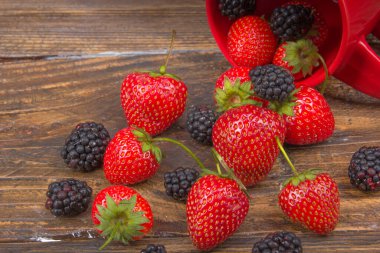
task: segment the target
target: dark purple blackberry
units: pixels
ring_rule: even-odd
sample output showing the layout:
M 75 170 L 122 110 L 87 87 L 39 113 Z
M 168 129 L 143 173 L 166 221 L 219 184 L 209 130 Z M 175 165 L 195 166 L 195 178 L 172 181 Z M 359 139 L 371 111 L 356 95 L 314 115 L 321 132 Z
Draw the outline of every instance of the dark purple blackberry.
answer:
M 65 144 L 61 152 L 61 156 L 64 160 L 64 161 L 70 168 L 84 172 L 92 171 L 102 166 L 103 158 L 106 148 L 110 140 L 110 136 L 108 132 L 103 125 L 93 122 L 79 123 L 66 139 Z
M 262 98 L 266 100 L 273 101 L 284 102 L 288 98 L 290 94 L 295 88 L 294 79 L 291 73 L 287 70 L 282 67 L 271 64 L 259 66 L 251 70 L 249 74 L 251 79 L 254 86 L 254 91 L 257 96 Z
M 214 124 L 218 117 L 218 115 L 210 106 L 206 105 L 193 105 L 189 108 L 189 112 L 187 114 L 187 121 L 186 123 L 187 129 L 193 139 L 202 144 L 212 145 L 212 129 Z
M 176 200 L 182 201 L 186 200 L 191 187 L 196 181 L 199 177 L 199 173 L 196 169 L 192 168 L 186 168 L 180 167 L 175 170 L 171 172 L 166 172 L 164 175 L 164 184 L 166 191 L 167 195 L 172 197 Z
M 91 201 L 92 188 L 88 186 L 86 182 L 74 179 L 65 179 L 65 180 L 54 182 L 49 185 L 46 194 L 47 198 L 45 206 L 55 216 L 72 216 L 77 215 L 85 211 L 88 207 Z
M 270 25 L 273 33 L 282 39 L 282 41 L 294 41 L 303 38 L 311 28 L 314 21 L 314 17 L 312 9 L 304 6 L 300 4 L 294 4 L 275 8 L 272 13 L 270 19 Z
M 254 12 L 255 8 L 255 0 L 219 0 L 219 11 L 220 9 L 222 15 L 224 16 L 228 16 L 230 20 L 234 20 L 238 18 L 249 14 Z
M 252 250 L 252 253 L 270 253 L 274 252 L 279 253 L 302 253 L 302 247 L 300 239 L 293 233 L 289 232 L 274 232 L 276 233 L 269 234 L 263 239 L 255 243 Z
M 380 147 L 362 147 L 357 151 L 353 154 L 348 170 L 348 175 L 350 179 L 351 184 L 363 191 L 373 191 L 380 186 Z
M 141 250 L 140 253 L 165 253 L 167 252 L 164 245 L 158 244 L 156 245 L 152 244 L 148 244 L 146 248 Z

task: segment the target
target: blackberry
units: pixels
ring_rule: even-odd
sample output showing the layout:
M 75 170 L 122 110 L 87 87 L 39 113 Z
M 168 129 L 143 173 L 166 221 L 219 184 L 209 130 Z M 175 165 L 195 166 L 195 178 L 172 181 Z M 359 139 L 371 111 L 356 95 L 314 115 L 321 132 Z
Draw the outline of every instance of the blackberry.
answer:
M 252 250 L 252 253 L 270 253 L 274 252 L 279 253 L 302 253 L 302 247 L 300 239 L 293 233 L 289 232 L 276 232 L 266 236 L 265 238 L 255 243 Z
M 353 154 L 350 164 L 348 168 L 348 175 L 350 179 L 351 184 L 363 191 L 373 191 L 380 186 L 380 147 L 362 147 Z
M 65 180 L 59 181 L 49 184 L 48 189 L 46 193 L 47 198 L 45 206 L 55 216 L 72 216 L 85 212 L 91 202 L 92 188 L 88 186 L 86 182 L 74 179 L 67 179 Z
M 61 156 L 64 160 L 64 161 L 70 168 L 84 172 L 92 171 L 102 166 L 103 158 L 106 148 L 110 140 L 110 136 L 108 132 L 103 125 L 93 122 L 79 123 L 66 139 L 65 144 L 61 152 Z
M 191 187 L 196 181 L 199 177 L 199 173 L 196 169 L 192 168 L 186 168 L 180 167 L 175 170 L 171 172 L 166 172 L 164 175 L 164 184 L 166 191 L 167 195 L 172 197 L 176 200 L 182 201 L 186 200 Z
M 148 244 L 146 248 L 141 250 L 140 253 L 165 253 L 167 252 L 164 245 L 158 244 L 156 245 L 152 244 Z
M 254 85 L 254 91 L 257 96 L 267 100 L 272 101 L 284 102 L 295 88 L 294 79 L 291 73 L 287 70 L 279 66 L 271 64 L 267 64 L 269 65 L 259 66 L 251 70 L 249 74 Z
M 304 6 L 300 4 L 294 4 L 275 8 L 272 13 L 270 19 L 270 25 L 273 33 L 279 37 L 284 41 L 294 41 L 300 39 L 305 36 L 312 26 L 314 21 L 314 17 L 312 9 Z
M 220 9 L 222 15 L 224 16 L 228 16 L 230 20 L 234 20 L 238 18 L 246 15 L 252 13 L 255 9 L 255 0 L 219 0 L 219 11 Z
M 204 105 L 195 106 L 197 105 L 192 105 L 189 110 L 187 117 L 187 121 L 186 123 L 188 132 L 190 133 L 192 138 L 198 142 L 203 144 L 212 145 L 212 128 L 214 124 L 218 117 L 217 113 L 210 107 L 212 106 Z

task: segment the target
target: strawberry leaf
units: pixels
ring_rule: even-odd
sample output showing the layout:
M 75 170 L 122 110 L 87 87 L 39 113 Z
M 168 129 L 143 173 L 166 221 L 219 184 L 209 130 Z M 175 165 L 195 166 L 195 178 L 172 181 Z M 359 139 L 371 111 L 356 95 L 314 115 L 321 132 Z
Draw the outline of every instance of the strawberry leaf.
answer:
M 257 101 L 253 98 L 254 93 L 252 90 L 252 83 L 249 81 L 241 83 L 240 78 L 236 78 L 234 82 L 233 82 L 226 76 L 224 80 L 224 84 L 223 89 L 217 87 L 215 94 L 215 99 L 217 106 L 217 112 L 223 112 L 229 109 L 237 107 L 244 105 L 251 104 L 258 106 L 261 106 L 261 103 Z
M 142 142 L 142 150 L 144 153 L 148 151 L 152 150 L 152 144 L 144 142 L 143 144 Z
M 285 50 L 285 57 L 282 59 L 287 62 L 289 66 L 293 67 L 292 73 L 295 74 L 301 71 L 304 77 L 308 75 L 312 74 L 313 68 L 319 62 L 319 58 L 318 49 L 311 40 L 303 39 L 297 40 L 299 41 L 293 42 L 289 41 L 283 46 Z
M 154 145 L 152 145 L 152 151 L 158 163 L 160 163 L 162 159 L 162 153 L 160 148 Z
M 298 177 L 293 177 L 295 178 L 292 178 L 291 182 L 294 186 L 298 186 L 301 181 L 300 180 Z
M 142 229 L 144 229 L 143 224 L 149 222 L 149 218 L 145 217 L 145 213 L 141 211 L 133 211 L 136 205 L 137 199 L 136 195 L 131 196 L 130 199 L 121 200 L 118 204 L 110 195 L 106 194 L 106 206 L 98 205 L 97 206 L 98 213 L 96 215 L 100 223 L 97 227 L 101 232 L 101 235 L 107 238 L 107 240 L 100 248 L 100 250 L 106 246 L 113 240 L 121 241 L 126 244 L 130 241 L 135 239 L 135 237 L 143 235 Z

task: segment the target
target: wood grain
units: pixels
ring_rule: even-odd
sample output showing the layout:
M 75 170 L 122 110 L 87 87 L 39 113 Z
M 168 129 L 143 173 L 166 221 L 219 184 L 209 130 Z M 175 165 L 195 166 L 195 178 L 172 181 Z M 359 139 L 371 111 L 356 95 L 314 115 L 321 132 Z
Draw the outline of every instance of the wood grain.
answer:
M 87 173 L 74 172 L 67 168 L 60 157 L 59 152 L 65 138 L 76 124 L 87 120 L 102 121 L 112 136 L 126 125 L 119 99 L 119 88 L 124 76 L 131 71 L 144 69 L 155 70 L 163 63 L 171 28 L 177 29 L 176 49 L 170 60 L 169 71 L 180 76 L 188 86 L 189 94 L 188 106 L 194 103 L 213 103 L 212 96 L 215 79 L 230 66 L 218 50 L 209 32 L 204 11 L 204 1 L 157 1 L 154 7 L 151 1 L 121 1 L 111 0 L 77 1 L 8 0 L 0 2 L 0 144 L 0 252 L 94 252 L 105 241 L 98 236 L 92 224 L 90 210 L 76 217 L 68 218 L 55 218 L 44 208 L 45 194 L 49 183 L 58 179 L 72 177 L 86 180 L 96 193 L 110 184 L 104 178 L 102 169 Z M 366 145 L 380 145 L 380 100 L 373 99 L 354 91 L 333 78 L 326 97 L 335 115 L 336 129 L 333 136 L 326 142 L 307 147 L 286 146 L 290 156 L 300 170 L 318 166 L 332 174 L 338 183 L 341 195 L 341 217 L 339 225 L 331 235 L 322 238 L 287 220 L 276 203 L 281 182 L 292 174 L 281 155 L 267 178 L 249 191 L 253 198 L 247 218 L 238 231 L 213 252 L 250 252 L 253 244 L 268 233 L 280 230 L 291 230 L 301 237 L 306 252 L 379 252 L 380 239 L 380 201 L 377 193 L 365 194 L 351 187 L 347 175 L 347 167 L 352 154 L 360 147 Z M 166 143 L 159 143 L 166 156 L 157 174 L 148 181 L 134 186 L 151 204 L 155 219 L 155 224 L 152 233 L 141 241 L 135 242 L 128 246 L 113 242 L 105 252 L 137 252 L 148 243 L 164 243 L 169 252 L 196 252 L 187 234 L 185 204 L 176 202 L 165 195 L 162 180 L 164 173 L 179 166 L 197 166 L 181 149 Z M 208 166 L 213 167 L 212 158 L 208 147 L 200 145 L 191 140 L 185 129 L 185 115 L 162 135 L 185 142 Z M 379 44 L 375 39 L 373 45 L 377 50 Z
M 175 49 L 180 51 L 211 50 L 218 50 L 214 40 L 210 35 L 205 12 L 205 2 L 201 0 L 170 0 L 153 2 L 148 0 L 128 0 L 124 1 L 112 0 L 95 0 L 91 1 L 69 0 L 56 1 L 42 0 L 33 1 L 17 0 L 2 0 L 0 12 L 0 56 L 4 59 L 31 57 L 52 57 L 73 56 L 100 57 L 106 55 L 153 54 L 161 53 L 168 47 L 171 30 L 175 29 L 178 33 Z
M 2 211 L 0 215 L 0 244 L 10 250 L 20 247 L 13 243 L 22 242 L 26 250 L 31 244 L 37 250 L 41 243 L 28 243 L 48 238 L 61 241 L 48 244 L 47 250 L 58 250 L 68 241 L 67 250 L 75 245 L 86 251 L 95 250 L 101 243 L 92 225 L 89 211 L 77 217 L 61 219 L 53 217 L 43 206 L 47 184 L 56 179 L 71 177 L 85 179 L 93 188 L 95 193 L 108 185 L 101 170 L 84 174 L 67 169 L 59 156 L 59 150 L 66 136 L 75 124 L 84 120 L 102 121 L 112 134 L 126 125 L 119 102 L 119 86 L 125 74 L 134 69 L 153 69 L 161 64 L 163 55 L 151 56 L 103 57 L 99 59 L 19 61 L 3 63 L 1 67 L 5 82 L 0 94 L 1 107 L 0 114 L 0 171 L 1 189 L 0 200 Z M 319 167 L 331 173 L 338 182 L 342 197 L 341 210 L 341 221 L 333 235 L 326 238 L 313 235 L 302 228 L 289 222 L 282 214 L 276 199 L 280 183 L 291 173 L 281 156 L 266 180 L 249 190 L 254 199 L 247 218 L 237 233 L 215 252 L 248 252 L 254 241 L 269 232 L 279 230 L 296 231 L 310 248 L 307 252 L 320 252 L 322 246 L 317 243 L 327 244 L 332 252 L 343 246 L 340 241 L 349 236 L 355 238 L 347 246 L 346 250 L 374 249 L 371 243 L 363 245 L 360 236 L 379 233 L 379 216 L 376 211 L 380 207 L 380 203 L 375 194 L 363 194 L 350 187 L 347 176 L 347 166 L 351 155 L 359 147 L 365 145 L 380 145 L 378 107 L 380 103 L 366 104 L 354 104 L 328 97 L 336 119 L 336 132 L 327 142 L 317 145 L 302 147 L 288 146 L 289 153 L 298 168 Z M 151 203 L 155 217 L 155 226 L 150 237 L 127 248 L 134 252 L 145 243 L 157 240 L 168 245 L 170 252 L 194 252 L 186 231 L 185 205 L 174 201 L 165 196 L 162 181 L 163 173 L 181 165 L 197 166 L 194 162 L 178 148 L 162 142 L 161 147 L 167 155 L 158 173 L 150 180 L 135 187 Z M 219 53 L 184 53 L 174 55 L 171 60 L 171 71 L 181 76 L 189 89 L 189 104 L 211 102 L 212 88 L 217 77 L 229 66 Z M 197 153 L 208 166 L 212 166 L 212 159 L 207 147 L 199 145 L 192 141 L 184 129 L 185 121 L 183 116 L 165 135 L 182 141 Z M 120 250 L 125 248 L 117 244 L 110 249 Z

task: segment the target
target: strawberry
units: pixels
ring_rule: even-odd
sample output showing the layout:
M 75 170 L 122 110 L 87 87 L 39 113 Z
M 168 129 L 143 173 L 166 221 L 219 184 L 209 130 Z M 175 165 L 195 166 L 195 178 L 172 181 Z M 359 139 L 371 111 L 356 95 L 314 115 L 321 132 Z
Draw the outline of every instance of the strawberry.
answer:
M 318 52 L 318 48 L 309 40 L 302 39 L 295 42 L 283 42 L 277 49 L 274 56 L 272 63 L 279 66 L 283 67 L 291 72 L 295 80 L 301 80 L 307 76 L 312 74 L 313 70 L 320 65 L 318 61 L 323 60 L 322 56 Z
M 240 81 L 240 83 L 249 82 L 251 82 L 251 80 L 249 76 L 249 71 L 252 69 L 248 67 L 232 67 L 226 71 L 219 76 L 216 82 L 215 86 L 215 90 L 219 88 L 219 89 L 223 89 L 225 84 L 225 79 L 228 78 L 231 82 L 235 82 L 238 78 Z
M 334 130 L 335 122 L 333 114 L 328 104 L 323 95 L 313 88 L 301 86 L 295 96 L 296 100 L 293 108 L 294 116 L 284 115 L 287 130 L 285 138 L 285 143 L 296 145 L 305 145 L 319 143 L 329 138 L 333 134 Z
M 223 73 L 217 80 L 215 85 L 214 94 L 214 100 L 216 104 L 217 108 L 219 112 L 223 112 L 231 108 L 240 106 L 246 104 L 253 104 L 257 105 L 261 104 L 265 106 L 269 103 L 260 97 L 253 96 L 253 85 L 251 79 L 249 75 L 250 67 L 232 67 Z
M 134 72 L 127 75 L 124 80 L 121 86 L 121 102 L 127 120 L 129 125 L 133 125 L 143 129 L 153 136 L 160 134 L 173 124 L 184 112 L 187 98 L 187 87 L 177 76 L 166 73 L 166 68 L 169 56 L 173 45 L 174 33 L 173 34 L 171 46 L 164 66 L 161 66 L 159 73 L 151 72 Z
M 227 47 L 230 56 L 236 65 L 248 67 L 252 68 L 261 65 L 267 64 L 271 62 L 276 48 L 276 38 L 272 31 L 268 22 L 262 18 L 257 16 L 245 16 L 235 21 L 231 26 L 228 32 L 227 39 Z
M 338 222 L 340 201 L 338 188 L 336 183 L 327 173 L 323 173 L 315 175 L 312 170 L 300 174 L 288 182 L 279 195 L 279 204 L 283 212 L 295 222 L 299 222 L 309 229 L 319 234 L 327 234 L 333 231 Z
M 200 250 L 207 251 L 215 247 L 224 241 L 236 231 L 245 219 L 249 209 L 249 201 L 246 195 L 242 191 L 234 180 L 226 178 L 222 178 L 215 175 L 207 175 L 198 180 L 192 187 L 189 193 L 186 205 L 187 220 L 189 233 L 194 245 Z
M 112 240 L 117 240 L 126 244 L 130 241 L 135 240 L 139 240 L 149 233 L 153 225 L 153 215 L 149 203 L 138 192 L 131 188 L 120 185 L 115 185 L 102 189 L 96 196 L 92 208 L 92 219 L 94 224 L 97 225 L 98 232 L 103 236 L 107 238 L 107 240 L 100 248 L 100 250 L 107 246 Z
M 220 116 L 214 125 L 212 133 L 212 138 L 215 149 L 223 158 L 228 166 L 233 170 L 237 178 L 241 180 L 245 186 L 252 186 L 265 177 L 269 172 L 279 152 L 279 150 L 276 144 L 275 137 L 279 137 L 283 141 L 285 137 L 285 123 L 282 117 L 277 113 L 269 109 L 257 107 L 253 105 L 245 105 L 239 107 L 230 109 Z
M 133 127 L 129 127 L 121 130 L 115 134 L 115 135 L 108 145 L 104 157 L 104 173 L 107 180 L 112 184 L 134 184 L 145 180 L 154 175 L 159 167 L 159 163 L 161 160 L 161 153 L 159 148 L 148 141 L 143 141 L 150 138 L 148 134 L 143 132 L 140 128 L 139 130 Z
M 313 169 L 298 173 L 288 156 L 279 138 L 276 137 L 276 141 L 282 153 L 293 172 L 294 176 L 286 180 L 283 184 L 284 187 L 278 195 L 278 202 L 284 214 L 291 218 L 293 222 L 298 222 L 310 230 L 322 235 L 327 234 L 333 231 L 338 222 L 339 218 L 340 199 L 338 187 L 335 181 L 326 173 L 322 173 L 317 169 Z
M 295 4 L 301 4 L 306 7 L 311 8 L 313 13 L 314 19 L 313 25 L 312 26 L 308 33 L 305 35 L 305 39 L 308 39 L 312 41 L 314 45 L 316 45 L 320 49 L 327 39 L 328 35 L 328 27 L 324 19 L 320 13 L 310 2 L 304 1 L 291 1 L 286 3 L 282 6 L 285 6 Z

